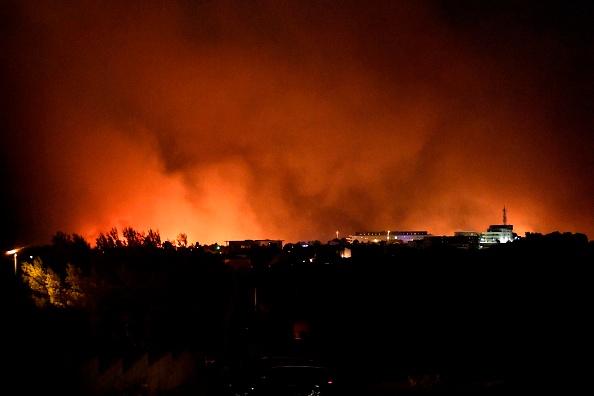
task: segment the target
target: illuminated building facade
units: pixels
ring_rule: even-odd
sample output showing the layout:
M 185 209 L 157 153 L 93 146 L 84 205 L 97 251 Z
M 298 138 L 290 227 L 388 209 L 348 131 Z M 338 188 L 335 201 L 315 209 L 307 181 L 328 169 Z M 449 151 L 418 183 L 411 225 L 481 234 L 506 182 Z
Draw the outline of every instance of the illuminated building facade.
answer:
M 397 243 L 407 243 L 412 241 L 421 240 L 430 235 L 425 231 L 380 231 L 376 232 L 357 232 L 353 235 L 351 235 L 346 239 L 351 243 L 357 241 L 360 243 L 378 243 L 382 242 Z
M 283 240 L 259 239 L 257 240 L 242 240 L 226 241 L 227 247 L 230 252 L 235 252 L 247 249 L 258 246 L 269 247 L 275 247 L 281 249 L 283 245 Z
M 488 246 L 499 243 L 505 243 L 513 241 L 515 237 L 513 230 L 513 225 L 502 224 L 504 225 L 490 225 L 487 231 L 481 234 L 480 242 L 481 246 Z
M 481 234 L 480 243 L 481 247 L 486 247 L 491 246 L 495 244 L 512 242 L 516 239 L 516 235 L 513 231 L 513 225 L 507 224 L 507 214 L 505 206 L 503 208 L 503 224 L 494 225 L 490 225 L 486 232 Z

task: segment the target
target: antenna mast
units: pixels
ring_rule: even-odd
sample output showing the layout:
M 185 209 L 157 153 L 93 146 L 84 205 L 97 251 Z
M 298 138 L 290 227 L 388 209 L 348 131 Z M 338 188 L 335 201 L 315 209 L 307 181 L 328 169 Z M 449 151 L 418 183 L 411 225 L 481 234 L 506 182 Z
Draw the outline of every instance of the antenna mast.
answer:
M 505 205 L 504 204 L 503 213 L 503 224 L 506 225 L 507 225 L 507 218 Z

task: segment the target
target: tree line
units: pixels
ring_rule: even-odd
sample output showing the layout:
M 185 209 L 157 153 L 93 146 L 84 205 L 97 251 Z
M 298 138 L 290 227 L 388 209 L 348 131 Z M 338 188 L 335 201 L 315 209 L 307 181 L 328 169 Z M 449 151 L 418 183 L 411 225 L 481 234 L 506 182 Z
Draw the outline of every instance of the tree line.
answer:
M 122 238 L 119 237 L 119 233 L 116 227 L 111 228 L 107 233 L 100 233 L 96 240 L 96 248 L 103 251 L 107 249 L 119 247 L 137 247 L 141 246 L 146 247 L 163 248 L 178 247 L 188 247 L 188 241 L 187 234 L 183 233 L 179 233 L 174 241 L 168 240 L 162 242 L 159 230 L 150 229 L 146 232 L 137 230 L 129 226 L 122 229 Z

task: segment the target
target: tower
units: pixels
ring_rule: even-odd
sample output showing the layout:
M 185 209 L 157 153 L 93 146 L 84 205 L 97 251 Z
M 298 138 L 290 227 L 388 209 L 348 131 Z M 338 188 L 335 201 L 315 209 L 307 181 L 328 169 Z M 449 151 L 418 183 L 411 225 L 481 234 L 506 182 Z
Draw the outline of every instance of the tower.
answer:
M 503 213 L 503 225 L 507 225 L 507 218 L 505 205 L 504 204 Z

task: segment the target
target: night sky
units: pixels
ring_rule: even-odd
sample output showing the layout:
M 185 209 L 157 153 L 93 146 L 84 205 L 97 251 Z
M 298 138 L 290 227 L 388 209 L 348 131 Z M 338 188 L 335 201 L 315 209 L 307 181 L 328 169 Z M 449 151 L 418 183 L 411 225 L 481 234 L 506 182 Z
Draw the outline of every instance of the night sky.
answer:
M 2 180 L 1 240 L 4 248 L 48 242 L 57 231 L 82 235 L 93 245 L 99 233 L 130 226 L 139 231 L 159 230 L 163 241 L 185 232 L 190 243 L 212 244 L 237 239 L 282 239 L 287 243 L 343 237 L 358 231 L 423 230 L 436 235 L 450 235 L 459 230 L 485 231 L 490 224 L 502 224 L 503 206 L 516 233 L 582 232 L 594 240 L 594 6 L 587 2 L 515 1 L 190 1 L 2 1 L 0 5 L 1 158 Z

